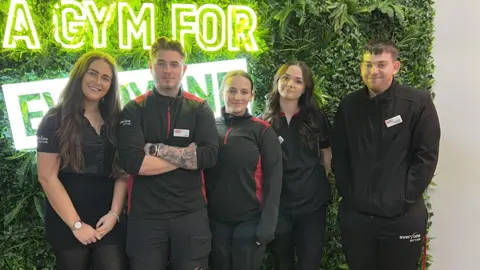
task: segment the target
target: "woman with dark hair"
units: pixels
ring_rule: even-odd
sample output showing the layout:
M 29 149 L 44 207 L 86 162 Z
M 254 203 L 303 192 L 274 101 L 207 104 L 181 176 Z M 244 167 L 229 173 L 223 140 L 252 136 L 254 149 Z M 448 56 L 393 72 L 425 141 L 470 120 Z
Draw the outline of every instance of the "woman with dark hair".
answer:
M 205 179 L 212 236 L 212 249 L 211 256 L 214 270 L 260 270 L 266 246 L 273 238 L 277 222 L 279 201 L 282 179 L 282 156 L 280 146 L 276 134 L 267 122 L 258 119 L 249 114 L 247 106 L 253 97 L 253 82 L 249 74 L 244 71 L 238 70 L 227 73 L 223 79 L 220 92 L 226 105 L 222 108 L 222 116 L 216 119 L 216 123 L 219 134 L 219 157 L 215 166 L 207 171 Z
M 324 112 L 319 109 L 314 97 L 314 81 L 312 73 L 306 64 L 300 61 L 293 61 L 282 65 L 276 73 L 273 82 L 273 86 L 268 98 L 267 108 L 263 118 L 271 124 L 278 136 L 283 152 L 283 180 L 280 204 L 280 211 L 274 240 L 272 244 L 276 269 L 289 270 L 294 269 L 294 259 L 296 254 L 298 261 L 298 270 L 318 270 L 321 264 L 323 248 L 325 237 L 327 202 L 330 196 L 330 188 L 327 176 L 330 169 L 331 155 L 329 134 L 330 130 L 330 124 Z
M 67 84 L 60 96 L 58 104 L 45 115 L 39 126 L 37 134 L 38 143 L 37 147 L 38 173 L 39 181 L 47 197 L 46 208 L 46 238 L 51 245 L 56 258 L 57 269 L 74 270 L 100 269 L 105 270 L 119 270 L 126 269 L 126 257 L 124 251 L 124 228 L 118 224 L 123 208 L 127 190 L 127 178 L 117 165 L 115 126 L 121 107 L 119 95 L 117 67 L 113 58 L 106 54 L 98 52 L 89 52 L 80 57 L 70 74 Z

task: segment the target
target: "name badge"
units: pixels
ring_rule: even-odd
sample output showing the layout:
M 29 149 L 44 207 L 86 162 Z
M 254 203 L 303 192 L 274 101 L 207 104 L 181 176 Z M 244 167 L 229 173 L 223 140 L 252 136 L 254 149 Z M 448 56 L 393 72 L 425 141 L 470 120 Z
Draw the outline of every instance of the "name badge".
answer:
M 278 136 L 278 141 L 279 139 L 280 144 L 283 143 L 284 139 L 280 136 Z
M 401 117 L 402 116 L 398 115 L 394 117 L 389 119 L 385 120 L 385 123 L 388 128 L 401 123 L 403 122 Z
M 176 137 L 189 137 L 189 130 L 183 129 L 174 129 L 174 131 L 173 136 Z

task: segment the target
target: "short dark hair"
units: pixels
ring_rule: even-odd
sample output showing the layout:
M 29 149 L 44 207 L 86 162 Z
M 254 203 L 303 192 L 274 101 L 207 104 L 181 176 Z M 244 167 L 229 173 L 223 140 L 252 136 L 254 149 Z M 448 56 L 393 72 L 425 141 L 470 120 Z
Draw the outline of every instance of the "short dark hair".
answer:
M 169 38 L 167 37 L 162 36 L 157 39 L 151 46 L 150 53 L 150 58 L 151 60 L 155 58 L 156 53 L 161 50 L 170 50 L 178 52 L 180 54 L 185 58 L 186 58 L 186 53 L 184 48 L 180 42 Z
M 384 53 L 390 53 L 394 61 L 396 61 L 398 57 L 398 49 L 394 42 L 389 40 L 370 40 L 365 46 L 363 49 L 363 53 L 369 53 L 373 55 L 378 55 Z

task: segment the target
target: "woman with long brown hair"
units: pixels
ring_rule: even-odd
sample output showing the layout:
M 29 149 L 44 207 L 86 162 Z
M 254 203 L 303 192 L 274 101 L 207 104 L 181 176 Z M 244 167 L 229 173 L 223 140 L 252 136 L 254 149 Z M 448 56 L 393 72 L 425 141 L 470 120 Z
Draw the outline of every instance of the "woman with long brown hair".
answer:
M 117 165 L 115 126 L 121 109 L 118 86 L 118 77 L 116 63 L 111 56 L 98 52 L 90 52 L 85 54 L 76 62 L 57 104 L 43 118 L 37 132 L 38 143 L 37 148 L 38 172 L 39 181 L 47 197 L 45 226 L 47 240 L 51 245 L 56 258 L 57 269 L 80 270 L 94 269 L 115 270 L 126 269 L 126 257 L 124 253 L 124 228 L 118 224 L 124 204 L 127 190 L 127 178 Z
M 330 130 L 330 124 L 326 116 L 317 104 L 314 95 L 314 81 L 312 73 L 306 64 L 300 61 L 292 61 L 281 66 L 275 74 L 272 90 L 269 94 L 266 112 L 263 118 L 269 122 L 277 133 L 283 152 L 283 179 L 278 221 L 274 240 L 272 244 L 276 266 L 275 269 L 288 270 L 294 269 L 305 270 L 316 270 L 320 267 L 325 236 L 327 203 L 330 196 L 330 189 L 327 174 L 330 169 L 331 155 L 329 134 Z M 294 268 L 295 253 L 298 257 L 298 267 Z

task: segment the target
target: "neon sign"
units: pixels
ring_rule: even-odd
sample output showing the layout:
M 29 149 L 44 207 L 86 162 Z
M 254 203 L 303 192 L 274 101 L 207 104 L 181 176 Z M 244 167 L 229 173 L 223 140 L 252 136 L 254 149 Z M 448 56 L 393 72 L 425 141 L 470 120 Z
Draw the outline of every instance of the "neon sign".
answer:
M 15 146 L 18 150 L 35 148 L 37 143 L 35 135 L 38 125 L 46 112 L 57 103 L 58 97 L 67 82 L 67 78 L 29 82 L 2 85 L 5 102 Z M 189 64 L 185 75 L 183 79 L 182 84 L 186 90 L 206 100 L 214 111 L 216 116 L 220 115 L 221 106 L 224 106 L 219 93 L 219 87 L 224 75 L 231 70 L 241 69 L 247 71 L 247 63 L 246 59 L 237 59 L 233 60 L 229 60 L 196 64 Z M 123 104 L 150 89 L 153 84 L 150 69 L 121 72 L 119 74 L 121 99 Z M 249 108 L 251 111 L 251 104 Z
M 258 51 L 258 46 L 256 43 L 253 35 L 257 25 L 257 19 L 254 11 L 250 7 L 233 5 L 228 6 L 226 14 L 219 6 L 212 4 L 206 4 L 197 9 L 196 5 L 190 4 L 172 4 L 172 33 L 174 39 L 179 39 L 182 44 L 184 44 L 184 38 L 186 34 L 195 35 L 197 43 L 202 50 L 209 51 L 216 51 L 222 48 L 228 41 L 228 50 L 233 51 L 237 51 L 240 49 L 238 45 L 240 43 L 244 44 L 247 51 Z M 212 21 L 212 30 L 209 34 L 208 21 Z M 195 18 L 194 22 L 188 21 L 188 17 Z
M 148 50 L 155 39 L 155 7 L 153 3 L 142 3 L 140 8 L 133 9 L 128 2 L 117 2 L 98 8 L 94 1 L 61 0 L 59 4 L 54 5 L 52 20 L 54 27 L 54 40 L 62 47 L 68 49 L 77 49 L 85 46 L 87 33 L 91 33 L 92 39 L 91 44 L 93 48 L 107 48 L 107 28 L 113 24 L 113 20 L 117 17 L 118 33 L 118 48 L 126 50 L 131 49 L 134 41 L 140 41 L 144 49 Z M 238 51 L 243 47 L 247 51 L 258 51 L 258 46 L 254 36 L 257 25 L 257 17 L 254 11 L 249 6 L 229 5 L 225 11 L 217 5 L 211 4 L 205 4 L 198 7 L 194 4 L 181 4 L 171 3 L 172 36 L 185 46 L 185 37 L 189 35 L 195 38 L 196 44 L 204 51 L 216 51 L 226 47 L 231 51 Z M 15 49 L 19 42 L 23 42 L 28 49 L 40 49 L 41 45 L 27 0 L 11 0 L 3 43 L 3 48 Z

